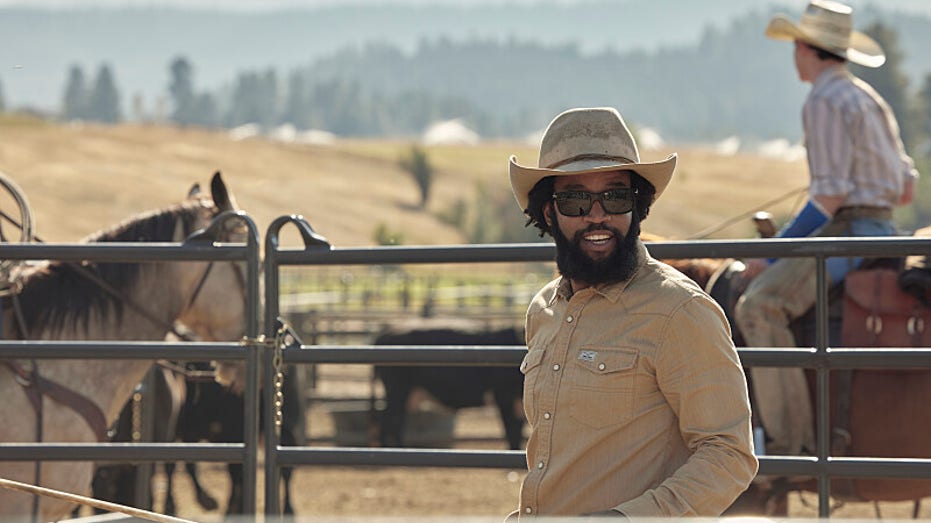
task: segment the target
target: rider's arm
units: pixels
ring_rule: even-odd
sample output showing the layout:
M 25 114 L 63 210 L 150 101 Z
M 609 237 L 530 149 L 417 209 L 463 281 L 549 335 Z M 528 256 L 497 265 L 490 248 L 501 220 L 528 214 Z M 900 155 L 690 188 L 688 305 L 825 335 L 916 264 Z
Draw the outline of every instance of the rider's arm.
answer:
M 800 212 L 774 236 L 778 238 L 796 238 L 809 236 L 827 223 L 844 201 L 845 197 L 814 195 Z M 775 258 L 766 259 L 767 265 L 776 262 Z M 765 264 L 754 268 L 755 273 L 760 272 Z
M 827 223 L 833 214 L 843 201 L 841 198 L 820 196 L 813 196 L 797 215 L 777 233 L 775 237 L 784 238 L 792 238 L 807 237 Z

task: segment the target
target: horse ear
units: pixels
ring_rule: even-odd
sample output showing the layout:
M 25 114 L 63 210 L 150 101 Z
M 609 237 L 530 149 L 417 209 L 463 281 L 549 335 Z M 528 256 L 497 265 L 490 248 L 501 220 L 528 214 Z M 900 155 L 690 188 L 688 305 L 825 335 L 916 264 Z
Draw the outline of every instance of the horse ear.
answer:
M 190 199 L 194 198 L 201 193 L 200 183 L 194 183 L 189 191 L 187 198 Z
M 229 192 L 222 178 L 219 170 L 213 176 L 211 180 L 211 192 L 213 200 L 218 209 L 222 211 L 229 210 L 234 210 L 238 207 L 231 192 Z

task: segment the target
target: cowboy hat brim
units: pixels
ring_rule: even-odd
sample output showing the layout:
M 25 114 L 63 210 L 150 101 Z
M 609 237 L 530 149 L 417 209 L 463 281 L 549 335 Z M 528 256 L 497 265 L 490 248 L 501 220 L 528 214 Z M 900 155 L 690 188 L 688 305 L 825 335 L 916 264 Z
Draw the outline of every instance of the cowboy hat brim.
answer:
M 878 67 L 885 63 L 886 57 L 880 45 L 866 34 L 856 31 L 851 31 L 848 49 L 824 49 L 830 52 L 835 53 L 854 63 L 873 68 Z M 823 49 L 826 44 L 813 35 L 808 33 L 784 15 L 776 15 L 770 21 L 764 34 L 771 39 L 789 41 L 799 40 Z
M 521 166 L 517 161 L 516 156 L 511 156 L 509 162 L 509 176 L 512 190 L 522 210 L 527 210 L 529 202 L 529 192 L 539 181 L 548 176 L 564 176 L 624 170 L 635 172 L 651 183 L 655 189 L 654 202 L 660 196 L 670 181 L 677 162 L 677 154 L 673 153 L 664 160 L 655 162 L 635 163 L 621 163 L 605 164 L 605 160 L 590 160 L 586 162 L 576 162 L 563 166 L 559 169 L 553 169 Z

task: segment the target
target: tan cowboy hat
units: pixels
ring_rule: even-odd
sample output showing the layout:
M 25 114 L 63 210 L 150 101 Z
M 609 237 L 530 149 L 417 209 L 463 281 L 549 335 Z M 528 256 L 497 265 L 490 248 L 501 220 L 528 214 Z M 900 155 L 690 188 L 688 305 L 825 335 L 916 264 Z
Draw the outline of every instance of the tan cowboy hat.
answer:
M 530 190 L 542 179 L 549 176 L 562 176 L 623 170 L 634 171 L 655 186 L 654 201 L 659 197 L 671 179 L 678 157 L 674 153 L 661 162 L 641 163 L 637 146 L 632 135 L 618 111 L 611 107 L 571 109 L 560 114 L 550 123 L 544 134 L 540 148 L 538 167 L 527 167 L 519 165 L 515 156 L 510 157 L 509 167 L 510 183 L 516 199 L 522 210 L 527 210 Z
M 766 36 L 773 39 L 793 41 L 798 40 L 845 58 L 851 62 L 868 67 L 880 67 L 885 61 L 885 55 L 880 45 L 866 34 L 852 30 L 852 8 L 844 4 L 830 0 L 811 0 L 797 26 L 785 15 L 779 14 L 772 18 L 765 31 Z

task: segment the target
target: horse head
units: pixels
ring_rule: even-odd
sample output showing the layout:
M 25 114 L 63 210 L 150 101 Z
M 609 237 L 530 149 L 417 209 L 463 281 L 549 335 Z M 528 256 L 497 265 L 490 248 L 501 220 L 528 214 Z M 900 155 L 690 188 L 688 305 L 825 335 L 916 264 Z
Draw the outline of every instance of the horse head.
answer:
M 178 265 L 190 291 L 186 298 L 186 306 L 176 320 L 196 333 L 199 339 L 206 341 L 221 341 L 241 338 L 245 333 L 245 304 L 247 289 L 245 261 L 241 261 L 189 262 Z M 195 232 L 208 227 L 222 212 L 239 210 L 235 200 L 218 172 L 212 177 L 210 195 L 201 194 L 199 187 L 195 185 L 184 204 L 195 210 L 194 219 L 190 224 L 176 232 L 175 241 L 183 241 Z M 219 225 L 219 232 L 214 241 L 229 243 L 246 243 L 248 230 L 243 223 L 231 217 Z
M 4 334 L 7 339 L 162 341 L 179 321 L 204 340 L 236 340 L 244 333 L 246 305 L 245 262 L 216 261 L 74 262 L 55 261 L 31 267 L 23 276 L 19 293 L 6 299 L 17 303 L 16 318 L 10 308 L 5 308 Z M 82 397 L 79 408 L 55 401 L 44 401 L 41 439 L 53 442 L 86 442 L 100 439 L 152 364 L 145 360 L 48 360 L 40 361 L 43 383 L 55 385 L 54 390 L 69 390 Z M 222 213 L 237 209 L 235 200 L 218 173 L 212 178 L 210 195 L 192 194 L 182 202 L 157 211 L 136 215 L 117 225 L 84 239 L 90 242 L 180 242 L 208 226 Z M 11 372 L 0 369 L 0 394 L 4 399 L 0 417 L 23 421 L 0 426 L 0 442 L 28 442 L 37 439 L 32 404 Z M 94 464 L 88 461 L 68 461 L 42 464 L 41 484 L 69 492 L 82 492 L 91 482 Z M 0 489 L 0 516 L 29 514 L 32 497 Z M 229 216 L 214 241 L 243 242 L 247 237 L 247 227 L 235 216 Z M 39 482 L 31 462 L 6 462 L 0 464 L 0 476 Z M 61 519 L 71 507 L 67 501 L 46 499 L 39 502 L 39 514 L 43 521 Z

